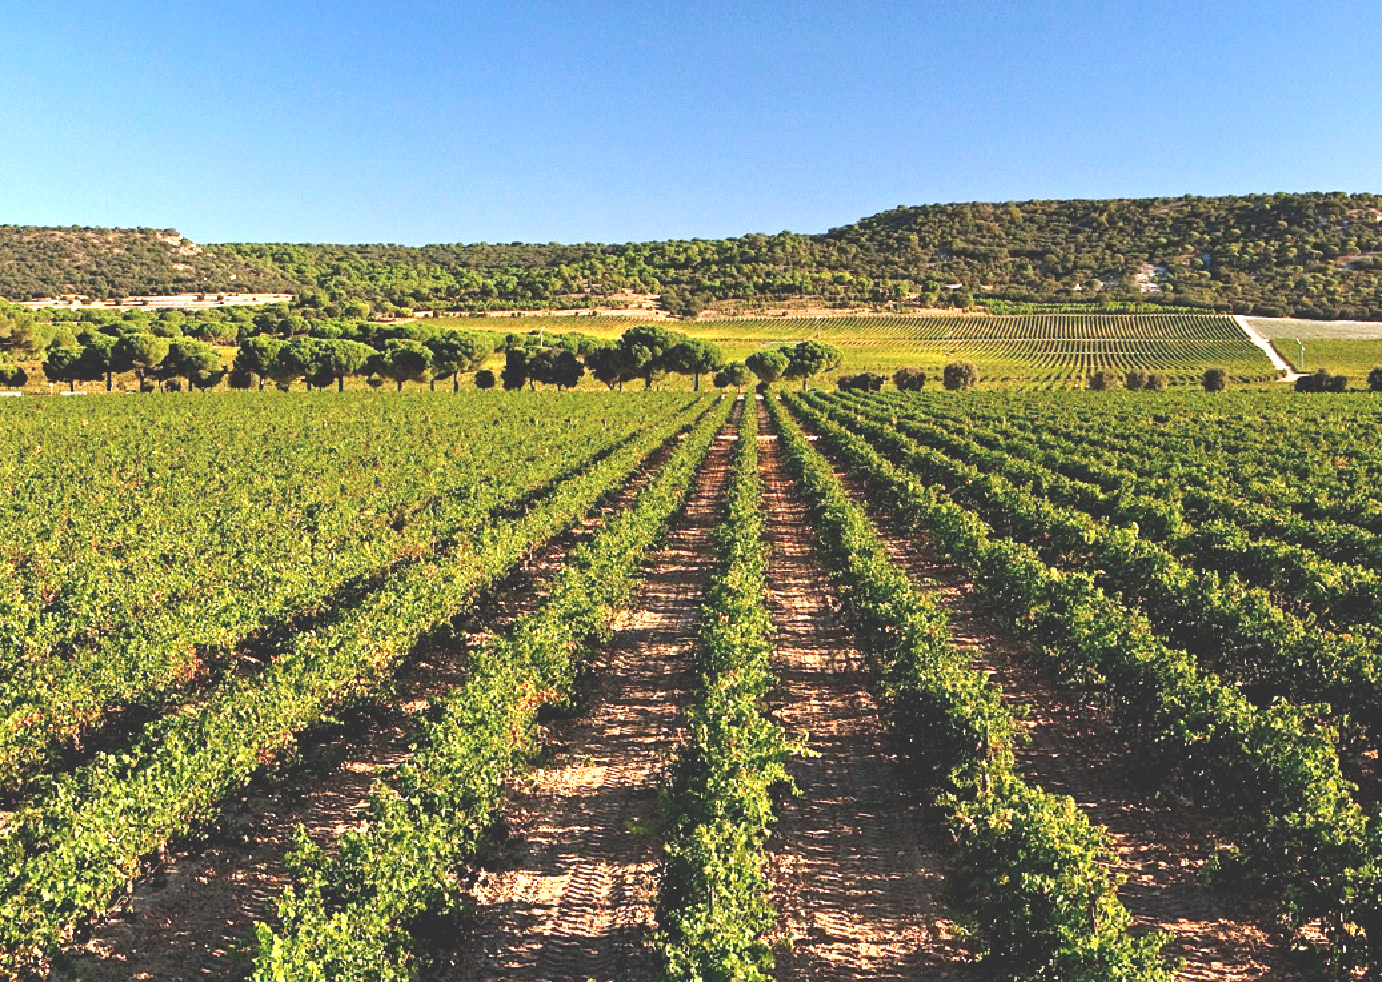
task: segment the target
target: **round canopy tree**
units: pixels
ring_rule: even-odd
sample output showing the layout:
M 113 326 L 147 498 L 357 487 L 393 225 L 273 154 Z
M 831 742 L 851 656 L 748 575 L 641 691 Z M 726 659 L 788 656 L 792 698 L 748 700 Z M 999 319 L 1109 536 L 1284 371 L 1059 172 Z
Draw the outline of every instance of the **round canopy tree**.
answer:
M 778 381 L 783 377 L 789 366 L 789 359 L 782 349 L 768 349 L 750 354 L 745 361 L 746 367 L 762 382 L 769 386 Z

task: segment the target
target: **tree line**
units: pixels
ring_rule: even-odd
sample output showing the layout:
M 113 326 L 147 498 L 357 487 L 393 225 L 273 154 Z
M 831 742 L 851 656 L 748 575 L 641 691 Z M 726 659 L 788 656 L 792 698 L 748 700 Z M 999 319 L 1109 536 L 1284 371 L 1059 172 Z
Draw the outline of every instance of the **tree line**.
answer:
M 613 391 L 640 380 L 645 389 L 655 388 L 671 374 L 690 377 L 697 392 L 707 374 L 716 386 L 743 388 L 755 379 L 768 387 L 782 379 L 807 381 L 839 367 L 842 351 L 814 339 L 756 352 L 742 362 L 728 362 L 718 346 L 654 324 L 633 326 L 613 341 L 577 334 L 513 334 L 433 328 L 422 324 L 383 325 L 352 337 L 251 335 L 243 340 L 230 361 L 210 342 L 178 334 L 154 333 L 146 322 L 120 321 L 52 338 L 41 350 L 44 377 L 56 383 L 101 382 L 111 392 L 116 374 L 133 373 L 141 389 L 208 390 L 224 382 L 233 389 L 263 389 L 268 386 L 287 391 L 300 382 L 310 389 L 344 388 L 348 378 L 363 377 L 374 388 L 392 382 L 398 391 L 408 382 L 429 384 L 448 380 L 459 391 L 461 375 L 473 373 L 476 387 L 516 390 L 550 384 L 560 390 L 574 388 L 587 374 Z M 19 387 L 28 383 L 28 373 L 16 363 L 0 363 L 0 386 Z M 505 361 L 500 373 L 482 367 L 492 356 L 502 353 Z M 34 353 L 28 334 L 16 349 Z

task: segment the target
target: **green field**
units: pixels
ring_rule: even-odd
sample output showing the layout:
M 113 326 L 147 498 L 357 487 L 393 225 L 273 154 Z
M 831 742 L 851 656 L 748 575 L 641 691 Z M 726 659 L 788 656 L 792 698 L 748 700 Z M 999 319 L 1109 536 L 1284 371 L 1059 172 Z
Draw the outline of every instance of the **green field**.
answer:
M 1374 368 L 1382 366 L 1382 340 L 1303 340 L 1299 345 L 1292 340 L 1276 339 L 1274 344 L 1282 355 L 1297 371 L 1312 372 L 1322 367 L 1334 374 L 1349 376 L 1351 386 L 1359 387 L 1365 384 L 1368 373 Z
M 665 323 L 669 328 L 718 344 L 729 359 L 741 359 L 757 350 L 806 339 L 826 340 L 846 353 L 839 375 L 870 371 L 888 375 L 902 367 L 921 368 L 936 376 L 947 362 L 961 359 L 976 362 L 987 385 L 1028 388 L 1079 388 L 1097 370 L 1162 372 L 1173 385 L 1195 385 L 1206 367 L 1224 367 L 1238 383 L 1267 382 L 1277 378 L 1267 359 L 1246 337 L 1231 317 L 1215 315 L 1116 315 L 1051 314 L 1047 315 L 781 318 Z M 612 339 L 640 320 L 632 318 L 572 316 L 556 318 L 494 318 L 457 320 L 458 326 L 517 331 L 575 332 Z

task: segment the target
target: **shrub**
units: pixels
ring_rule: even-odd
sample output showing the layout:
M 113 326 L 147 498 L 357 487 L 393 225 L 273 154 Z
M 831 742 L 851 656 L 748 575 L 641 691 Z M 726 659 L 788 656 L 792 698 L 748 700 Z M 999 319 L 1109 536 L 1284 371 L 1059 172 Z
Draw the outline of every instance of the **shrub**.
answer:
M 895 372 L 893 376 L 893 381 L 898 391 L 921 391 L 928 380 L 926 372 L 920 369 L 902 368 Z
M 479 389 L 485 390 L 494 388 L 496 383 L 495 373 L 491 370 L 487 369 L 476 371 L 474 379 L 475 386 Z
M 1116 373 L 1106 370 L 1101 370 L 1096 372 L 1090 377 L 1089 384 L 1089 389 L 1097 391 L 1107 391 L 1117 388 L 1119 384 L 1119 379 Z
M 866 372 L 855 375 L 839 376 L 836 380 L 837 387 L 841 390 L 880 391 L 886 381 L 886 376 Z
M 1210 368 L 1205 371 L 1202 381 L 1204 391 L 1211 392 L 1223 391 L 1227 388 L 1228 378 L 1227 372 L 1221 368 Z
M 1343 392 L 1347 390 L 1349 380 L 1347 376 L 1330 374 L 1326 368 L 1320 367 L 1315 372 L 1303 375 L 1296 380 L 1294 387 L 1296 392 Z
M 978 368 L 973 363 L 964 361 L 947 363 L 943 371 L 943 385 L 946 390 L 955 391 L 964 391 L 973 390 L 980 378 Z
M 1160 392 L 1165 390 L 1168 384 L 1166 376 L 1161 373 L 1151 373 L 1147 375 L 1143 390 Z
M 1374 392 L 1382 392 L 1382 367 L 1376 367 L 1370 371 L 1367 378 L 1368 390 Z
M 1129 371 L 1124 378 L 1124 387 L 1130 391 L 1136 391 L 1148 388 L 1148 374 L 1140 371 Z

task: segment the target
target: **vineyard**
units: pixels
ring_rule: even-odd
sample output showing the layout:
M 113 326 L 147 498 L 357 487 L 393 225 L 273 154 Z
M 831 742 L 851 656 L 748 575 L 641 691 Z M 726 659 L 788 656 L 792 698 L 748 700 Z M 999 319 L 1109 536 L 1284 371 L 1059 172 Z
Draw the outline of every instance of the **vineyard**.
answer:
M 936 377 L 946 362 L 959 358 L 976 361 L 986 383 L 1029 388 L 1084 388 L 1090 376 L 1101 369 L 1122 374 L 1132 370 L 1163 373 L 1173 386 L 1197 386 L 1206 367 L 1222 367 L 1239 383 L 1268 382 L 1279 377 L 1261 350 L 1253 345 L 1231 317 L 1199 314 L 1045 314 L 1039 315 L 790 318 L 699 321 L 677 325 L 685 334 L 720 345 L 729 358 L 740 358 L 770 345 L 807 338 L 828 342 L 844 350 L 843 372 L 871 371 L 889 374 L 901 367 L 922 368 Z M 526 328 L 578 332 L 600 337 L 616 336 L 637 318 L 551 317 L 518 321 Z M 462 324 L 506 325 L 504 318 Z
M 1382 512 L 1382 414 L 1368 394 L 1302 399 L 1289 393 L 812 392 L 743 399 L 687 393 L 404 393 L 5 401 L 0 531 L 0 980 L 251 978 L 254 982 L 560 980 L 994 979 L 1045 982 L 1379 978 L 1382 969 Z M 1199 343 L 1232 372 L 1272 374 L 1230 317 L 1007 317 L 1008 338 L 991 338 L 993 317 L 869 321 L 907 350 L 1047 351 L 1053 380 L 1082 358 L 1125 368 Z M 734 322 L 744 345 L 772 341 L 773 322 Z M 820 338 L 847 346 L 851 324 L 822 320 Z

